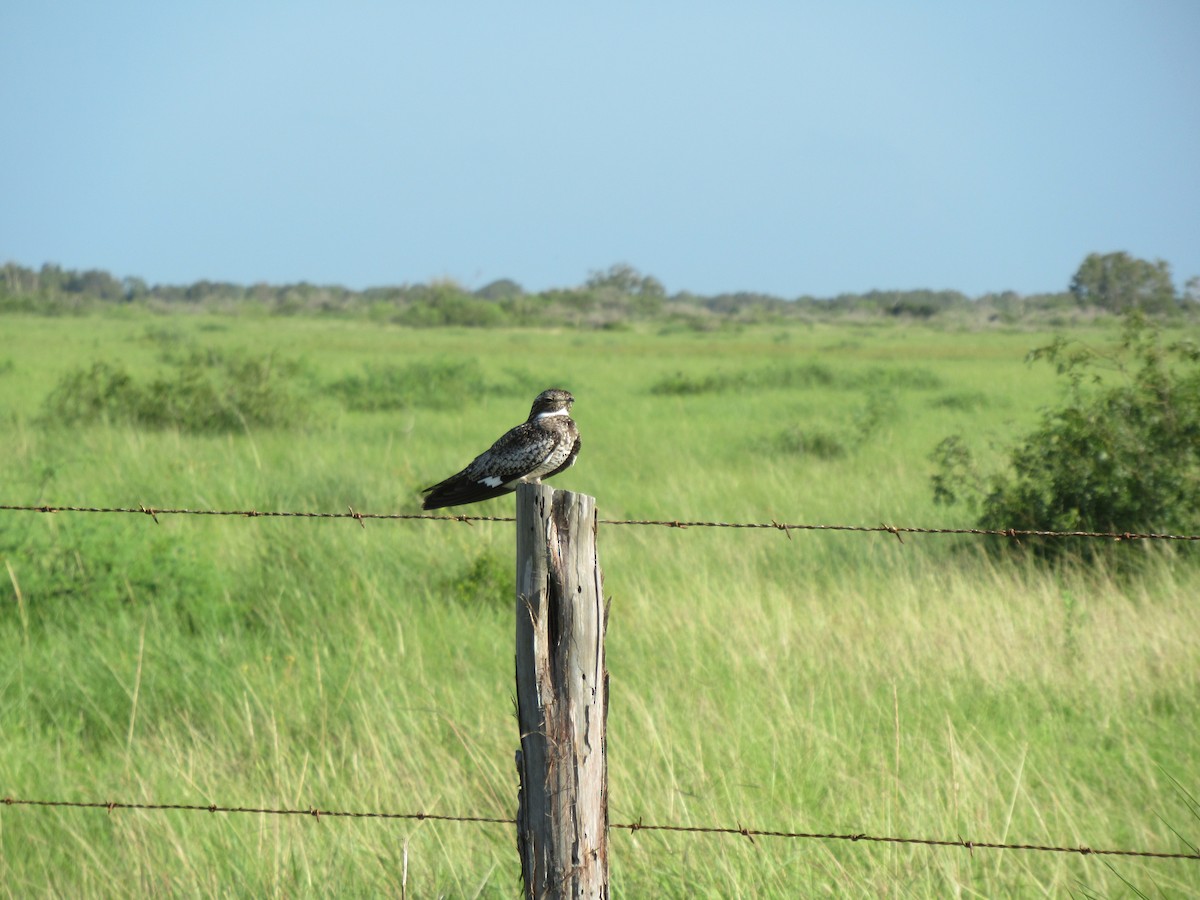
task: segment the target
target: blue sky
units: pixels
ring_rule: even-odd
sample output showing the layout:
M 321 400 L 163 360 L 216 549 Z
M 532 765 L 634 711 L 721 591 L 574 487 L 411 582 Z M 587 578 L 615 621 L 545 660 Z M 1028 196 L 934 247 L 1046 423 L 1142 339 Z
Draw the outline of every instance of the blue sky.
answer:
M 808 3 L 787 2 L 524 3 L 96 2 L 5 3 L 0 15 L 0 260 L 101 269 L 162 284 L 212 280 L 339 283 L 357 288 L 449 277 L 473 288 L 506 276 L 533 290 L 581 283 L 590 272 L 623 261 L 659 278 L 670 291 L 763 291 L 787 297 L 892 288 L 952 288 L 968 292 L 1062 290 L 1087 252 L 1120 250 L 1169 261 L 1179 285 L 1200 269 L 1200 2 Z

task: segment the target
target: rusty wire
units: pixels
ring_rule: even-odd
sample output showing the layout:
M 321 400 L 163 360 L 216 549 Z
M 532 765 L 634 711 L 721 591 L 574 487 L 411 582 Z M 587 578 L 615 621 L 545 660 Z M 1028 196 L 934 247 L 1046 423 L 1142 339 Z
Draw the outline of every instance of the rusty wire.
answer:
M 756 837 L 769 837 L 793 839 L 808 839 L 919 845 L 930 847 L 956 847 L 972 851 L 976 849 L 1016 850 L 1097 855 L 1193 860 L 1200 861 L 1200 852 L 1184 853 L 1118 849 L 1098 849 L 1085 846 L 1060 846 L 973 841 L 959 838 L 954 840 L 893 836 L 879 836 L 862 833 L 831 833 L 795 832 L 753 829 L 744 827 L 715 827 L 660 825 L 646 825 L 640 822 L 625 824 L 610 824 L 609 828 L 624 829 L 634 832 L 643 830 L 741 836 L 752 840 Z
M 479 816 L 462 816 L 419 812 L 410 813 L 371 812 L 326 810 L 313 807 L 305 809 L 286 809 L 234 806 L 187 804 L 161 804 L 155 803 L 35 800 L 5 797 L 1 802 L 6 806 L 24 806 L 50 808 L 104 809 L 111 813 L 116 810 L 176 811 L 219 813 L 240 813 L 287 816 L 308 816 L 316 819 L 329 818 L 390 819 L 443 821 L 488 824 L 515 824 L 515 819 Z
M 1062 531 L 1027 529 L 942 528 L 917 526 L 824 524 L 778 522 L 740 522 L 634 519 L 600 519 L 597 524 L 610 525 L 659 526 L 680 529 L 699 528 L 770 529 L 782 532 L 789 537 L 792 531 L 887 533 L 900 539 L 907 534 L 965 535 L 1017 538 L 1085 538 L 1127 542 L 1143 540 L 1159 540 L 1183 542 L 1200 542 L 1200 534 L 1180 534 L 1145 532 Z M 157 523 L 159 515 L 189 515 L 258 518 L 353 519 L 365 527 L 365 520 L 449 521 L 470 524 L 477 522 L 514 522 L 514 516 L 432 515 L 413 513 L 361 513 L 348 506 L 347 512 L 194 509 L 146 506 L 118 507 L 0 504 L 0 511 L 138 514 L 149 516 Z
M 1095 855 L 1200 861 L 1200 852 L 1183 853 L 1125 849 L 1099 849 L 1086 846 L 1061 846 L 973 841 L 960 838 L 953 840 L 871 835 L 863 833 L 827 833 L 769 830 L 744 827 L 667 825 L 645 824 L 640 819 L 633 823 L 610 823 L 609 828 L 635 832 L 648 831 L 745 837 L 753 843 L 756 837 L 827 840 L 872 843 L 906 844 L 930 847 L 955 847 L 972 851 L 980 849 L 1067 853 L 1089 856 Z M 240 813 L 321 818 L 381 819 L 515 825 L 515 819 L 472 815 L 467 816 L 419 812 L 405 813 L 330 810 L 313 807 L 303 809 L 187 804 L 167 804 L 124 802 L 99 802 L 34 800 L 3 797 L 4 806 L 79 808 L 85 809 L 124 810 L 176 811 L 219 813 Z

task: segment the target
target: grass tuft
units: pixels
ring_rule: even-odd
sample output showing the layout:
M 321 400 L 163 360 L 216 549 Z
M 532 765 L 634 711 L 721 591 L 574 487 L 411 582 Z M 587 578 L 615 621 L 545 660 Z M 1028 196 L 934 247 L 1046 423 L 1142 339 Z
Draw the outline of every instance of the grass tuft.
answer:
M 328 389 L 349 409 L 355 411 L 385 411 L 412 408 L 436 408 L 444 406 L 450 397 L 458 405 L 476 402 L 487 395 L 536 394 L 539 390 L 528 373 L 510 370 L 503 379 L 490 379 L 476 360 L 439 359 L 402 364 L 374 364 L 365 366 L 362 373 L 349 375 L 333 382 Z

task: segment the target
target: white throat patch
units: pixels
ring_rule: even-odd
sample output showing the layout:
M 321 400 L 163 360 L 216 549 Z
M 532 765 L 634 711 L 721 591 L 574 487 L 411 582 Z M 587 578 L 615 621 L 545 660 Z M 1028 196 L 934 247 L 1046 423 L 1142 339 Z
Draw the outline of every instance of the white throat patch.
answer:
M 562 416 L 564 417 L 569 416 L 569 410 L 565 408 L 557 410 L 539 413 L 535 418 L 539 419 Z

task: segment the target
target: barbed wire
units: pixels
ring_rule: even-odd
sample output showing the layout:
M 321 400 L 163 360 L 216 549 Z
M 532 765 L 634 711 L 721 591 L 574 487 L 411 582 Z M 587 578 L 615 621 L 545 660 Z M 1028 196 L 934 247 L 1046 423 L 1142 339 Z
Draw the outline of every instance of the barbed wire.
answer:
M 1033 537 L 1103 539 L 1118 542 L 1157 540 L 1184 542 L 1200 542 L 1200 534 L 1187 534 L 1075 530 L 1067 531 L 1010 528 L 1002 529 L 875 525 L 823 524 L 778 522 L 732 522 L 689 520 L 625 519 L 599 519 L 600 525 L 659 526 L 679 529 L 698 528 L 768 529 L 780 531 L 790 538 L 791 531 L 887 533 L 901 539 L 908 534 L 992 536 L 1016 539 Z M 138 505 L 134 507 L 106 507 L 39 504 L 0 504 L 0 511 L 18 511 L 44 513 L 94 513 L 147 515 L 157 522 L 158 516 L 181 515 L 251 518 L 353 519 L 365 527 L 365 520 L 402 520 L 458 522 L 468 524 L 479 522 L 515 522 L 514 516 L 485 516 L 460 514 L 434 515 L 415 513 L 362 513 L 349 506 L 347 512 L 289 511 L 245 509 L 197 509 Z
M 239 813 L 287 816 L 308 816 L 318 819 L 323 817 L 338 818 L 426 820 L 490 824 L 515 824 L 515 819 L 480 816 L 461 816 L 420 812 L 414 813 L 366 812 L 323 810 L 313 807 L 305 809 L 286 809 L 234 806 L 187 804 L 161 804 L 155 803 L 34 800 L 4 797 L 1 802 L 6 806 L 55 807 L 89 809 L 104 809 L 110 812 L 124 809 L 133 810 L 203 812 L 216 813 Z
M 956 847 L 972 851 L 976 849 L 1013 850 L 1080 854 L 1191 860 L 1200 861 L 1200 852 L 1186 853 L 1117 849 L 1101 849 L 1084 846 L 1060 846 L 974 841 L 960 838 L 955 840 L 894 836 L 880 836 L 861 833 L 826 833 L 762 830 L 743 827 L 715 827 L 660 825 L 647 825 L 636 822 L 628 824 L 610 824 L 610 828 L 627 829 L 633 832 L 643 830 L 744 836 L 752 841 L 754 837 L 770 837 L 794 839 L 810 839 L 919 845 L 931 847 Z
M 872 835 L 864 833 L 829 833 L 770 830 L 744 827 L 667 825 L 647 824 L 639 819 L 630 823 L 610 823 L 609 828 L 631 832 L 647 831 L 746 837 L 753 843 L 756 837 L 827 840 L 874 843 L 905 844 L 932 847 L 955 847 L 972 851 L 979 849 L 1069 853 L 1085 856 L 1113 856 L 1200 861 L 1200 852 L 1171 852 L 1125 849 L 1104 849 L 1085 846 L 1063 846 L 974 841 L 960 838 L 954 840 Z M 386 819 L 508 825 L 517 825 L 513 818 L 415 812 L 407 813 L 331 810 L 316 808 L 269 808 L 218 805 L 44 800 L 21 799 L 5 796 L 1 802 L 8 807 L 18 806 L 52 808 L 101 809 L 111 813 L 117 810 L 173 811 L 291 816 L 322 818 Z

